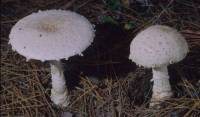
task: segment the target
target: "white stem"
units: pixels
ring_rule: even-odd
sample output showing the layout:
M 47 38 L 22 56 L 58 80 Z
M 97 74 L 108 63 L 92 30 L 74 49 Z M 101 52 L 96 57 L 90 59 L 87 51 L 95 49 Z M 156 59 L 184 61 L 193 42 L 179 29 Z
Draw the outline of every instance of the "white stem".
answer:
M 62 63 L 61 63 L 58 61 L 50 61 L 51 74 L 52 80 L 51 98 L 52 101 L 57 105 L 65 107 L 66 106 L 69 104 L 68 97 L 68 91 L 66 87 L 66 83 L 64 75 L 64 71 L 63 68 Z
M 153 77 L 152 79 L 154 84 L 153 85 L 153 92 L 151 101 L 150 106 L 155 106 L 153 105 L 159 104 L 159 101 L 162 101 L 167 99 L 171 97 L 172 95 L 171 87 L 170 85 L 168 71 L 167 66 L 163 66 L 158 68 L 153 68 Z

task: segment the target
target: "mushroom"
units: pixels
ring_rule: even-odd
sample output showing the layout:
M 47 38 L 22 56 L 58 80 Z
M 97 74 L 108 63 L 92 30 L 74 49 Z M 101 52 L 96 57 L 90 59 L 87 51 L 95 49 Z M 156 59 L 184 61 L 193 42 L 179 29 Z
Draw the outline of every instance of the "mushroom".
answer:
M 69 102 L 68 91 L 66 87 L 66 83 L 64 75 L 64 70 L 61 62 L 59 61 L 62 59 L 68 60 L 69 57 L 76 55 L 82 55 L 82 52 L 93 42 L 94 34 L 94 26 L 84 17 L 74 12 L 62 10 L 48 10 L 44 11 L 40 11 L 27 16 L 23 18 L 16 23 L 11 30 L 9 37 L 10 38 L 9 43 L 12 47 L 12 49 L 16 51 L 20 54 L 24 56 L 27 60 L 32 59 L 39 60 L 43 62 L 45 61 L 49 61 L 51 70 L 52 79 L 51 100 L 57 105 L 63 106 L 67 106 Z
M 143 66 L 147 68 L 152 68 L 153 76 L 152 80 L 154 84 L 153 85 L 153 91 L 152 98 L 150 103 L 150 107 L 157 105 L 159 105 L 159 102 L 165 100 L 169 98 L 173 95 L 170 84 L 167 66 L 174 63 L 178 62 L 185 58 L 185 57 L 189 50 L 188 45 L 185 39 L 177 30 L 167 26 L 161 25 L 155 25 L 149 27 L 138 34 L 136 36 L 132 41 L 130 47 L 130 54 L 129 59 L 130 59 L 138 65 Z

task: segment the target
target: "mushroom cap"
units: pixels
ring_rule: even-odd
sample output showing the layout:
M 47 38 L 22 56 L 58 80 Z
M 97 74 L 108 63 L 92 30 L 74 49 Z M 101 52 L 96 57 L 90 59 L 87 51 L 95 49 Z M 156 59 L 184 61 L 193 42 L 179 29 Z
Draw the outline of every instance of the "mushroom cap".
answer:
M 81 55 L 84 50 L 93 42 L 94 34 L 94 26 L 84 17 L 74 12 L 62 10 L 47 10 L 45 11 L 40 11 L 27 16 L 23 18 L 16 23 L 11 30 L 9 37 L 10 38 L 9 42 L 12 46 L 12 49 L 17 51 L 20 54 L 24 56 L 28 59 L 34 59 L 43 61 L 48 60 L 55 60 L 66 59 L 77 54 Z
M 161 67 L 159 66 L 167 65 L 181 61 L 186 55 L 188 53 L 189 49 L 188 50 L 188 45 L 185 39 L 177 30 L 167 26 L 161 25 L 153 25 L 155 26 L 151 26 L 146 29 L 142 31 L 135 37 L 131 43 L 130 48 L 130 54 L 129 58 L 137 64 L 148 68 Z

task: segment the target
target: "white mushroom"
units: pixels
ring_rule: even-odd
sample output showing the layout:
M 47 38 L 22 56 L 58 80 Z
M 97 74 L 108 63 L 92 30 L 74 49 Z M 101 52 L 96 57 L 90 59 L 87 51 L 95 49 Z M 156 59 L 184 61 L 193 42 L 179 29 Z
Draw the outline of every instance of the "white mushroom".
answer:
M 92 24 L 84 17 L 74 12 L 62 10 L 47 10 L 45 11 L 40 11 L 27 16 L 18 21 L 13 27 L 9 36 L 10 39 L 9 42 L 12 46 L 13 50 L 16 50 L 20 54 L 24 56 L 28 59 L 34 59 L 44 61 L 50 61 L 52 79 L 52 83 L 51 98 L 54 103 L 58 105 L 64 106 L 68 106 L 68 92 L 66 87 L 62 65 L 59 60 L 63 59 L 67 59 L 70 57 L 78 54 L 81 55 L 84 50 L 92 43 L 94 36 L 94 28 Z
M 173 95 L 169 81 L 169 77 L 167 67 L 170 64 L 175 63 L 180 61 L 185 57 L 189 50 L 188 45 L 184 37 L 176 30 L 167 26 L 159 25 L 154 25 L 146 29 L 141 32 L 135 37 L 131 43 L 130 48 L 130 54 L 129 59 L 130 59 L 137 64 L 148 68 L 152 68 L 153 74 L 152 82 L 153 81 L 154 82 L 153 89 L 153 93 L 151 101 L 150 106 L 158 105 L 160 100 L 161 101 L 165 100 L 169 98 Z

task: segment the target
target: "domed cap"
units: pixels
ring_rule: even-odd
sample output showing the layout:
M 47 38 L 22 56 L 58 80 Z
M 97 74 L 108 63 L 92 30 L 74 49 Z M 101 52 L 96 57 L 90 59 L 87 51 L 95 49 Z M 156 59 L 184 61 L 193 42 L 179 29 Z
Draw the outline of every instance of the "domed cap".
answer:
M 159 25 L 153 25 L 155 26 L 151 26 L 138 34 L 133 40 L 131 43 L 130 48 L 130 54 L 129 58 L 137 64 L 146 67 L 150 68 L 153 67 L 159 67 L 163 65 L 166 65 L 178 62 L 184 58 L 189 50 L 188 47 L 187 43 L 184 37 L 176 30 L 167 26 Z
M 17 51 L 20 54 L 24 56 L 28 59 L 35 59 L 43 61 L 48 60 L 55 60 L 66 59 L 77 54 L 81 54 L 92 42 L 94 37 L 94 26 L 84 17 L 74 12 L 62 10 L 47 10 L 45 11 L 40 11 L 37 13 L 33 13 L 25 17 L 17 22 L 13 27 L 9 36 L 10 39 L 9 42 L 12 46 L 12 49 Z

